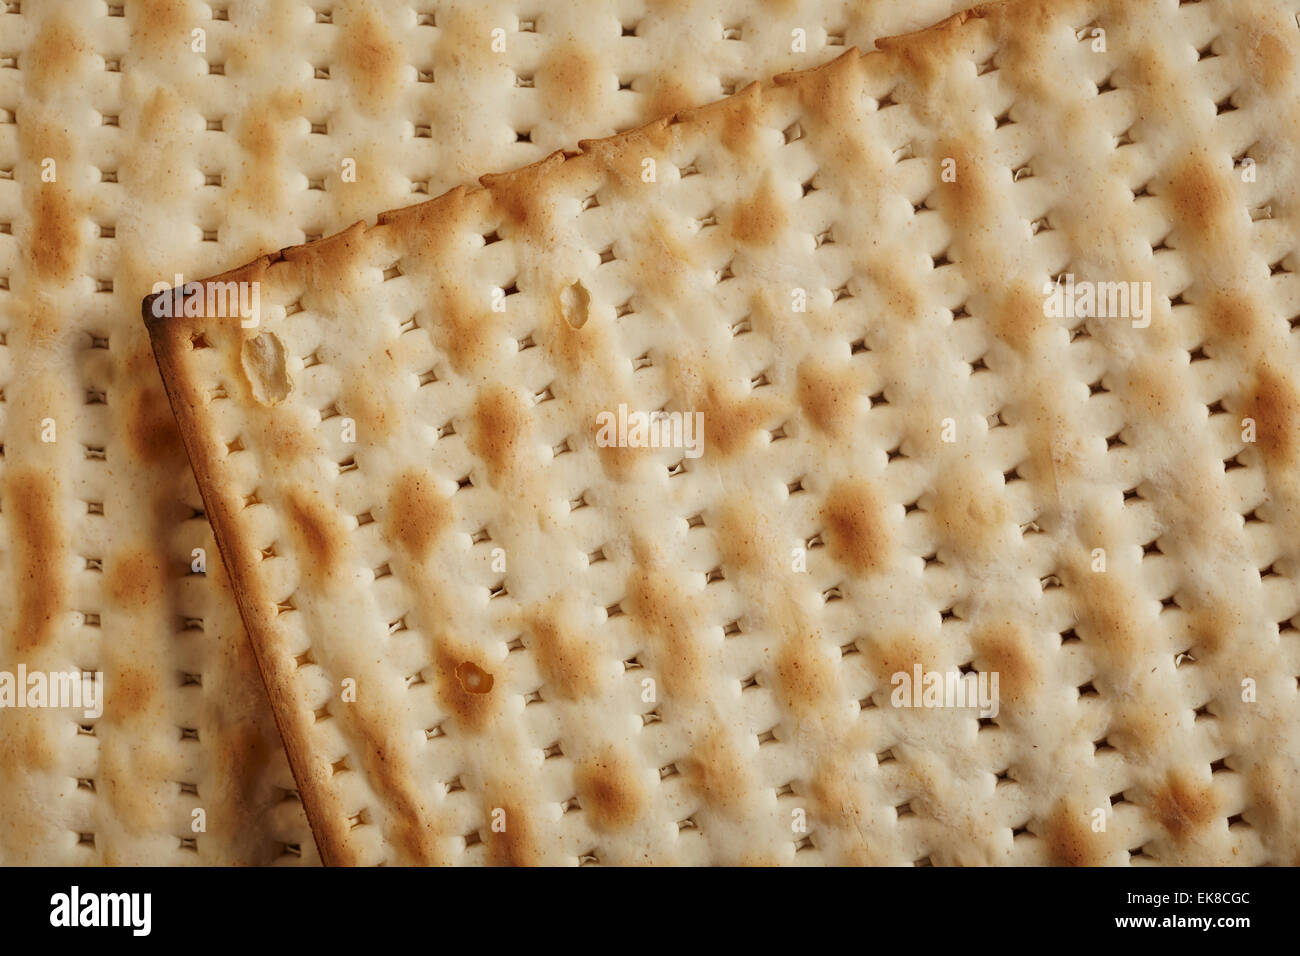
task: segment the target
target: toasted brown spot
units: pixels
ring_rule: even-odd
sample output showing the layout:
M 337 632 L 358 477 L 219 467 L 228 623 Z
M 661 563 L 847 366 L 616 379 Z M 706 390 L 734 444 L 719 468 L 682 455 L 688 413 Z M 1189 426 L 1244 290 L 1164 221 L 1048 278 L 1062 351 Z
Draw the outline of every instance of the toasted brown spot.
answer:
M 1161 823 L 1174 839 L 1180 842 L 1206 827 L 1218 814 L 1218 802 L 1212 787 L 1199 785 L 1185 775 L 1175 772 L 1170 774 L 1164 787 L 1156 790 L 1152 795 L 1152 809 Z
M 699 743 L 694 746 L 683 762 L 689 784 L 711 810 L 737 818 L 743 817 L 757 788 L 752 784 L 750 767 L 726 732 L 719 728 L 708 732 Z
M 283 751 L 272 722 L 264 719 L 233 720 L 223 725 L 222 731 L 210 745 L 215 748 L 215 758 L 221 766 L 240 767 L 242 772 L 230 776 L 219 792 L 219 799 L 242 819 L 251 814 L 266 812 L 266 799 L 263 791 L 264 781 L 268 779 L 272 763 Z M 230 838 L 234 842 L 233 833 Z
M 270 213 L 285 208 L 289 194 L 283 187 L 282 170 L 286 140 L 292 127 L 291 121 L 304 113 L 303 95 L 286 89 L 257 99 L 240 112 L 235 132 L 240 147 L 247 153 L 248 159 L 239 164 L 235 186 L 236 194 L 254 207 Z
M 487 303 L 469 304 L 469 300 L 456 288 L 444 288 L 441 295 L 435 303 L 434 337 L 439 348 L 448 358 L 453 368 L 462 375 L 470 375 L 491 353 L 494 342 L 492 314 Z
M 370 372 L 366 378 L 357 377 L 346 383 L 339 404 L 340 411 L 354 419 L 357 424 L 357 434 L 360 439 L 378 444 L 392 435 L 399 421 L 401 405 L 393 396 L 384 373 L 392 368 L 392 362 L 384 362 L 380 367 L 382 371 Z
M 805 416 L 821 432 L 831 437 L 842 437 L 847 433 L 856 418 L 855 405 L 858 398 L 858 377 L 850 366 L 844 364 L 837 368 L 821 361 L 809 358 L 800 363 L 797 372 L 798 399 Z
M 764 127 L 761 109 L 761 89 L 756 85 L 751 85 L 719 105 L 712 105 L 701 110 L 711 122 L 716 110 L 721 110 L 722 120 L 721 141 L 724 147 L 735 156 L 744 159 L 754 158 L 762 144 L 761 131 Z
M 834 705 L 836 686 L 835 665 L 823 651 L 819 631 L 804 629 L 786 637 L 774 661 L 775 691 L 783 705 L 797 714 L 804 715 L 826 710 Z
M 1190 627 L 1196 643 L 1192 647 L 1193 654 L 1199 659 L 1212 657 L 1224 650 L 1232 647 L 1243 625 L 1243 617 L 1240 611 L 1227 603 L 1223 602 L 1195 609 L 1191 615 Z
M 530 417 L 523 403 L 511 388 L 499 385 L 484 389 L 479 393 L 474 410 L 474 429 L 470 441 L 470 448 L 485 464 L 493 484 L 498 485 L 517 479 L 525 462 L 521 454 L 529 436 Z
M 62 748 L 56 746 L 57 738 L 48 732 L 45 720 L 45 715 L 36 710 L 9 710 L 6 715 L 3 734 L 0 734 L 0 761 L 6 768 L 15 768 L 7 772 L 7 776 L 14 773 L 29 774 L 35 771 L 50 771 L 57 765 Z
M 1105 862 L 1107 851 L 1105 834 L 1093 832 L 1087 815 L 1069 802 L 1062 801 L 1042 827 L 1041 835 L 1045 841 L 1049 856 L 1055 865 L 1074 866 L 1097 866 Z
M 488 694 L 492 689 L 495 680 L 492 675 L 476 664 L 470 661 L 464 661 L 456 666 L 455 674 L 461 689 L 468 693 L 475 694 Z
M 953 222 L 956 235 L 968 238 L 986 233 L 988 223 L 995 220 L 996 194 L 988 178 L 988 171 L 993 165 L 983 160 L 979 153 L 964 143 L 951 141 L 942 145 L 937 156 L 954 161 L 953 174 L 943 178 L 944 168 L 936 168 L 935 177 L 939 184 L 935 199 L 941 211 L 947 214 Z
M 350 16 L 344 7 L 338 30 L 338 50 L 335 59 L 342 66 L 361 107 L 369 112 L 381 110 L 392 99 L 399 87 L 403 60 L 401 49 L 380 17 L 369 8 L 361 8 Z
M 696 437 L 703 440 L 703 451 L 706 455 L 715 450 L 724 458 L 742 450 L 754 440 L 772 412 L 772 404 L 765 399 L 739 397 L 720 382 L 710 379 L 701 390 L 696 390 L 693 409 L 704 414 L 702 434 Z
M 1225 339 L 1232 340 L 1244 340 L 1250 338 L 1261 326 L 1264 320 L 1264 315 L 1252 296 L 1217 291 L 1207 298 L 1204 311 L 1213 332 Z
M 637 469 L 647 458 L 646 450 L 615 445 L 598 445 L 597 450 L 604 475 L 613 481 L 623 483 L 631 480 Z M 593 426 L 593 432 L 597 427 Z
M 336 514 L 315 495 L 298 489 L 290 489 L 285 496 L 285 505 L 290 527 L 299 555 L 299 568 L 310 578 L 318 571 L 326 577 L 332 576 L 340 567 L 342 557 L 347 545 L 346 534 Z
M 413 781 L 415 774 L 402 742 L 402 736 L 398 730 L 400 719 L 391 702 L 379 699 L 374 695 L 360 694 L 356 703 L 345 709 L 346 718 L 352 725 L 361 745 L 361 770 L 367 780 L 378 790 L 382 800 L 391 810 L 386 816 L 384 836 L 397 850 L 399 862 L 403 864 L 429 865 L 441 863 L 437 849 L 437 828 Z
M 89 70 L 91 49 L 80 27 L 65 12 L 57 11 L 54 16 L 47 19 L 23 58 L 23 76 L 28 90 L 36 99 L 44 99 L 61 88 L 73 88 L 84 80 L 84 76 Z
M 124 722 L 148 712 L 158 689 L 158 676 L 144 667 L 127 665 L 112 671 L 104 676 L 104 694 L 111 700 L 114 720 Z
M 650 556 L 644 547 L 633 547 L 637 552 L 637 563 L 627 581 L 627 599 L 622 603 L 638 627 L 648 632 L 655 639 L 654 664 L 663 676 L 665 693 L 692 698 L 702 696 L 707 688 L 707 677 L 692 630 L 697 617 L 697 607 L 670 572 Z
M 1229 184 L 1202 151 L 1190 155 L 1176 166 L 1169 183 L 1167 197 L 1176 221 L 1189 241 L 1201 248 L 1216 248 L 1223 238 L 1222 232 L 1230 223 L 1235 204 Z
M 891 679 L 896 673 L 905 673 L 911 680 L 916 666 L 920 665 L 923 672 L 935 669 L 937 659 L 934 653 L 919 637 L 909 634 L 874 638 L 867 644 L 866 655 L 872 672 L 884 687 L 889 687 Z
M 673 140 L 667 116 L 658 121 L 611 138 L 582 141 L 581 145 L 593 168 L 605 171 L 607 177 L 601 187 L 603 193 L 622 198 L 657 188 L 657 183 L 648 183 L 641 178 L 645 170 L 644 159 L 655 159 L 657 165 L 665 162 L 664 155 Z
M 58 182 L 40 184 L 33 198 L 32 240 L 24 244 L 31 270 L 38 279 L 48 281 L 66 281 L 76 272 L 82 257 L 83 235 L 80 224 L 81 208 L 61 178 Z
M 840 831 L 846 843 L 847 859 L 841 861 L 848 865 L 882 865 L 886 862 L 875 857 L 861 830 L 864 806 L 870 806 L 856 779 L 858 772 L 851 752 L 829 753 L 818 761 L 811 779 L 810 793 L 815 815 Z
M 117 606 L 137 611 L 155 606 L 164 586 L 164 574 L 162 564 L 156 548 L 128 548 L 114 556 L 106 569 L 106 593 Z
M 992 317 L 993 330 L 999 339 L 1022 354 L 1029 354 L 1038 336 L 1050 324 L 1044 313 L 1044 298 L 1026 282 L 1019 282 L 1009 287 L 994 307 Z
M 12 643 L 18 654 L 26 654 L 42 646 L 52 637 L 57 617 L 67 598 L 67 582 L 61 557 L 65 552 L 65 535 L 59 520 L 57 490 L 51 477 L 44 472 L 32 468 L 12 471 L 7 482 L 5 510 L 9 517 L 18 593 L 18 614 Z
M 132 49 L 153 50 L 157 56 L 179 43 L 186 43 L 190 35 L 190 4 L 185 0 L 155 0 L 147 4 L 124 4 L 124 13 L 129 17 Z
M 856 120 L 864 109 L 863 73 L 860 56 L 855 53 L 841 56 L 818 68 L 803 74 L 795 90 L 809 115 L 823 122 L 840 127 L 848 120 Z
M 1288 84 L 1294 80 L 1296 70 L 1295 56 L 1290 46 L 1277 34 L 1267 31 L 1261 31 L 1247 49 L 1247 58 L 1249 65 L 1249 75 L 1258 78 L 1264 89 L 1271 93 L 1276 94 L 1284 91 Z
M 1185 407 L 1184 392 L 1177 370 L 1171 360 L 1152 357 L 1134 361 L 1122 383 L 1122 396 L 1126 404 L 1138 410 L 1139 414 L 1134 416 L 1140 420 L 1154 419 L 1163 420 L 1180 408 Z
M 966 25 L 968 21 L 978 21 L 987 16 L 996 16 L 1000 10 L 998 5 L 986 4 L 956 14 L 925 30 L 894 36 L 878 38 L 876 45 L 896 62 L 922 86 L 927 86 L 949 73 L 957 49 L 967 49 L 974 28 Z M 1027 8 L 1016 13 L 1027 18 L 1034 14 Z
M 184 459 L 185 450 L 166 395 L 160 385 L 150 384 L 130 388 L 125 397 L 127 438 L 134 454 L 148 464 L 157 464 Z
M 303 421 L 304 412 L 300 409 L 291 409 L 281 405 L 275 412 L 266 415 L 262 428 L 262 444 L 277 461 L 293 462 L 319 452 L 320 445 L 315 428 Z
M 773 541 L 767 519 L 751 499 L 737 497 L 726 502 L 720 510 L 718 517 L 717 538 L 724 567 L 729 570 L 756 572 L 770 571 L 784 558 Z
M 494 688 L 495 682 L 481 662 L 482 658 L 472 653 L 467 647 L 444 633 L 437 643 L 435 655 L 435 685 L 439 700 L 468 731 L 482 732 L 501 709 L 502 690 Z M 487 677 L 485 689 L 482 677 L 470 678 L 476 672 Z M 476 689 L 471 689 L 461 675 L 467 676 Z
M 536 85 L 542 102 L 547 102 L 549 114 L 569 121 L 589 118 L 595 116 L 603 102 L 602 85 L 610 73 L 601 60 L 593 54 L 591 46 L 574 43 L 560 43 L 553 48 L 536 74 Z
M 544 860 L 540 840 L 535 826 L 522 806 L 512 801 L 503 801 L 488 807 L 488 849 L 493 866 L 537 866 Z M 504 811 L 504 829 L 492 830 L 493 812 L 498 809 Z
M 826 541 L 831 555 L 836 561 L 860 575 L 868 574 L 882 569 L 888 565 L 892 549 L 892 539 L 880 496 L 872 486 L 860 479 L 848 479 L 838 483 L 829 490 L 822 511 L 822 518 L 826 525 Z
M 672 116 L 695 105 L 696 101 L 688 86 L 673 77 L 671 71 L 663 71 L 656 75 L 649 91 L 649 103 L 648 116 Z
M 437 492 L 432 475 L 413 469 L 400 476 L 394 484 L 387 506 L 387 536 L 400 544 L 410 558 L 421 561 L 452 520 L 452 506 L 450 501 Z
M 539 668 L 547 686 L 560 698 L 574 700 L 596 693 L 600 676 L 596 646 L 591 638 L 574 630 L 568 608 L 560 601 L 536 608 L 526 616 L 527 626 L 534 639 L 529 646 L 536 656 Z
M 767 245 L 773 243 L 781 234 L 787 223 L 787 211 L 770 177 L 747 199 L 739 201 L 733 209 L 730 216 L 729 229 L 731 237 L 739 242 L 757 245 Z
M 1093 572 L 1084 560 L 1080 560 L 1076 568 L 1066 570 L 1060 577 L 1074 600 L 1079 623 L 1076 629 L 1080 637 L 1101 660 L 1113 666 L 1123 661 L 1137 659 L 1147 643 L 1137 610 L 1139 604 L 1138 597 L 1131 584 L 1125 582 L 1119 574 Z
M 923 298 L 917 287 L 902 270 L 881 265 L 873 261 L 862 265 L 875 287 L 877 296 L 887 305 L 894 321 L 910 322 L 922 316 Z
M 1019 702 L 1034 694 L 1040 683 L 1039 669 L 1031 651 L 1031 640 L 1021 627 L 1011 622 L 1004 622 L 983 628 L 974 635 L 971 642 L 982 671 L 998 674 L 999 697 L 1004 701 Z
M 496 210 L 522 235 L 538 237 L 546 234 L 555 212 L 556 205 L 553 201 L 553 195 L 560 187 L 562 177 L 554 174 L 564 161 L 561 156 L 554 154 L 534 164 L 506 173 L 484 175 L 479 179 L 483 186 L 489 190 Z
M 609 832 L 625 828 L 636 820 L 644 808 L 646 799 L 645 791 L 637 775 L 636 764 L 624 754 L 612 747 L 606 747 L 598 754 L 580 763 L 574 770 L 576 793 L 592 827 L 599 832 Z
M 1292 376 L 1267 361 L 1258 364 L 1255 371 L 1255 380 L 1247 402 L 1245 417 L 1253 418 L 1256 425 L 1256 440 L 1263 456 L 1272 466 L 1295 462 L 1300 454 L 1300 393 Z

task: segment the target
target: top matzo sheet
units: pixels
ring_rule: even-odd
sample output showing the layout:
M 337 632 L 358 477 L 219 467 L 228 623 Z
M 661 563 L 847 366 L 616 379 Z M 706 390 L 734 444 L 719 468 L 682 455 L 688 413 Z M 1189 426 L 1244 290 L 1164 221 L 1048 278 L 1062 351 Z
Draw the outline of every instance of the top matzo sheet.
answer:
M 144 304 L 159 363 L 327 862 L 876 863 L 1293 863 L 1297 859 L 1300 480 L 1296 259 L 1297 25 L 1292 3 L 1030 1 L 990 7 L 627 134 L 268 257 L 219 278 L 261 296 L 251 318 L 152 297 Z M 633 416 L 657 412 L 676 425 L 653 442 Z
M 426 199 L 488 170 L 514 168 L 562 145 L 654 119 L 661 111 L 718 99 L 736 83 L 823 61 L 842 48 L 939 20 L 958 5 L 950 0 L 701 4 L 465 2 L 90 0 L 0 2 L 0 624 L 0 672 L 102 671 L 103 709 L 0 709 L 0 863 L 210 864 L 314 861 L 316 853 L 138 316 L 138 302 L 157 282 L 211 274 L 265 251 L 324 235 L 376 211 Z

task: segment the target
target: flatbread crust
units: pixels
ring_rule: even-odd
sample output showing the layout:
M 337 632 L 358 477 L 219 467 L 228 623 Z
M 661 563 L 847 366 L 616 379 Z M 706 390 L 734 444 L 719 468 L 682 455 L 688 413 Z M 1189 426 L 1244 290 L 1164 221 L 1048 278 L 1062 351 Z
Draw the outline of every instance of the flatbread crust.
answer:
M 212 273 L 260 252 L 331 232 L 374 210 L 421 201 L 486 170 L 514 168 L 564 144 L 644 122 L 670 109 L 716 99 L 733 84 L 823 60 L 835 50 L 939 19 L 961 1 L 740 3 L 637 6 L 593 0 L 528 9 L 501 0 L 285 2 L 281 0 L 166 0 L 0 3 L 0 387 L 0 671 L 102 669 L 107 690 L 103 717 L 88 720 L 68 711 L 0 709 L 0 864 L 238 864 L 315 862 L 315 850 L 201 506 L 135 308 L 157 282 Z M 206 552 L 206 572 L 194 572 L 195 548 Z
M 1290 3 L 1145 4 L 1028 0 L 982 7 L 929 29 L 613 138 L 266 258 L 221 278 L 261 284 L 257 327 L 213 316 L 145 319 L 326 862 L 1294 864 L 1297 858 L 1297 425 L 1294 166 L 1297 29 Z M 704 453 L 598 446 L 597 415 L 619 408 L 704 413 Z M 895 706 L 893 685 L 913 670 L 998 673 L 999 711 Z M 1057 283 L 1139 283 L 1125 315 L 1051 312 Z

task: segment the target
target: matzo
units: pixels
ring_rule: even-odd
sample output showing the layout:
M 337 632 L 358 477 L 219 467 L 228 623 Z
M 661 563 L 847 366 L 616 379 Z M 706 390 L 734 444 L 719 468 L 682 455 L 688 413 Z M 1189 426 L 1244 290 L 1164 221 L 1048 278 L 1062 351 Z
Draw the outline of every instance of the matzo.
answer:
M 1132 4 L 1036 0 L 990 7 L 714 105 L 522 170 L 251 264 L 222 278 L 261 283 L 259 326 L 218 318 L 145 317 L 326 861 L 351 862 L 1296 863 L 1297 845 L 1297 430 L 1295 232 L 1297 26 L 1292 3 Z M 597 446 L 597 415 L 620 408 L 704 414 L 704 453 Z M 896 706 L 897 676 L 962 669 L 1000 676 L 999 712 Z M 1084 309 L 1088 283 L 1137 283 L 1124 315 Z M 1055 311 L 1054 288 L 1078 297 Z
M 13 0 L 0 4 L 0 417 L 5 451 L 0 460 L 0 671 L 102 669 L 107 694 L 102 718 L 49 710 L 0 711 L 0 863 L 245 863 L 314 861 L 314 850 L 210 536 L 136 313 L 136 304 L 158 279 L 206 274 L 262 251 L 331 232 L 364 214 L 437 194 L 486 169 L 507 169 L 539 158 L 551 149 L 721 96 L 746 80 L 821 61 L 837 48 L 932 22 L 956 9 L 958 0 L 698 4 L 462 2 L 184 2 L 180 0 Z M 193 572 L 196 547 L 208 552 L 207 574 Z

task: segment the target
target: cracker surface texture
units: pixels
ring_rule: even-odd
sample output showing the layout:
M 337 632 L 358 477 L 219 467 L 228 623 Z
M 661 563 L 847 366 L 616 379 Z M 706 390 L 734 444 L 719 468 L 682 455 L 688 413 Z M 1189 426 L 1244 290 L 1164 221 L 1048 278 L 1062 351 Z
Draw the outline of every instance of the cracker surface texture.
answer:
M 156 283 L 208 275 L 269 250 L 328 234 L 373 211 L 423 201 L 486 171 L 515 168 L 565 144 L 645 122 L 669 110 L 718 99 L 747 80 L 817 63 L 850 46 L 934 22 L 954 10 L 958 0 L 760 3 L 756 0 L 709 4 L 454 2 L 94 0 L 8 0 L 0 5 L 0 622 L 0 672 L 103 671 L 104 711 L 97 719 L 69 710 L 0 708 L 0 864 L 234 864 L 315 862 L 316 852 L 242 625 L 136 311 Z M 806 32 L 802 51 L 791 48 L 795 28 Z
M 257 327 L 214 316 L 149 320 L 155 349 L 327 862 L 1290 864 L 1298 861 L 1297 548 L 1300 507 L 1295 257 L 1297 23 L 1291 2 L 1124 3 L 1028 0 L 980 9 L 815 69 L 546 161 L 255 262 L 222 278 L 261 286 Z M 703 414 L 703 450 L 601 446 L 596 416 L 620 409 Z M 963 670 L 999 675 L 998 712 L 894 705 L 896 675 Z M 1134 283 L 1126 306 L 1102 283 Z M 1114 301 L 1088 311 L 1088 283 Z

